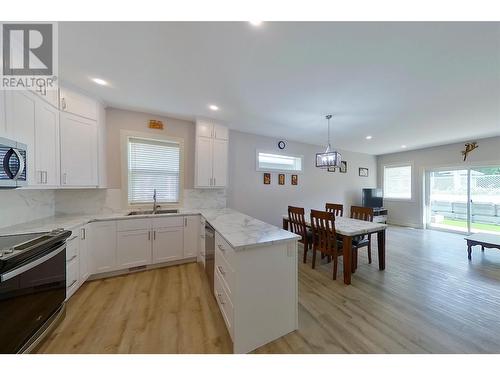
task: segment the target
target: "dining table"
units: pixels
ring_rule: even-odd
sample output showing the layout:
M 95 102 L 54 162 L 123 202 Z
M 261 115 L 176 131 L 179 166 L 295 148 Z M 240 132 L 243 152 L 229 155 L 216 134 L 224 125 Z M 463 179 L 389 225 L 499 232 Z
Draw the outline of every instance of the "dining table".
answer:
M 343 241 L 343 268 L 344 284 L 348 285 L 351 284 L 351 274 L 353 273 L 352 242 L 354 237 L 372 234 L 376 234 L 377 236 L 379 270 L 385 270 L 386 246 L 386 231 L 387 225 L 382 223 L 366 221 L 339 216 L 334 219 L 336 235 Z M 283 230 L 289 230 L 289 219 L 288 215 L 283 215 Z M 309 228 L 311 227 L 310 221 L 308 220 L 306 215 L 305 225 Z

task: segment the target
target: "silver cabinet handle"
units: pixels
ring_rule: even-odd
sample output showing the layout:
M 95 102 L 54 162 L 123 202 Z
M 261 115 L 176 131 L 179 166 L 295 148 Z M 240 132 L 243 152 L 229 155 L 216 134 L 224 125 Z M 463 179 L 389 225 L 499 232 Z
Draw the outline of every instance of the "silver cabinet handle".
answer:
M 65 110 L 67 106 L 65 98 L 63 98 L 61 99 L 62 109 Z
M 156 231 L 153 231 L 153 240 L 156 240 Z
M 43 184 L 43 171 L 38 171 L 39 176 L 39 180 L 38 182 L 39 184 Z
M 217 268 L 222 276 L 225 276 L 226 274 L 222 266 L 217 266 Z
M 222 300 L 222 295 L 221 293 L 217 293 L 217 295 L 221 304 L 221 305 L 225 305 L 225 303 L 223 299 Z
M 214 186 L 216 186 L 216 178 L 214 176 Z
M 85 240 L 86 238 L 86 230 L 87 229 L 83 228 L 81 230 L 81 236 L 80 236 L 82 240 Z
M 151 239 L 151 231 L 148 231 L 148 241 L 152 240 Z
M 75 255 L 68 260 L 67 259 L 67 263 L 69 263 L 77 257 L 77 255 Z
M 187 218 L 184 218 L 184 226 L 187 227 Z
M 67 183 L 67 173 L 63 173 L 63 184 L 66 185 Z
M 43 184 L 47 184 L 47 171 L 42 171 L 42 182 Z
M 223 252 L 225 252 L 226 251 L 222 245 L 218 244 L 218 248 Z

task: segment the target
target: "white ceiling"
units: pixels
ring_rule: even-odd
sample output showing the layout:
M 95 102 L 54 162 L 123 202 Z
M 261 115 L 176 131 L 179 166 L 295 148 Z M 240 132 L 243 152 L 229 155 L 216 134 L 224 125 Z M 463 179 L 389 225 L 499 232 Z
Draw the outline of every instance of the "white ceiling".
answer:
M 332 113 L 332 144 L 342 149 L 377 154 L 399 151 L 404 143 L 410 149 L 500 135 L 500 23 L 352 23 L 266 22 L 257 28 L 245 22 L 171 23 L 61 23 L 59 29 L 60 75 L 63 81 L 73 84 L 101 98 L 110 106 L 192 119 L 196 116 L 208 116 L 226 122 L 231 129 L 321 145 L 326 144 L 326 113 Z M 89 77 L 99 77 L 109 81 L 111 86 L 101 87 L 90 81 Z M 208 104 L 217 104 L 221 109 L 215 113 L 208 109 Z M 365 139 L 368 134 L 374 137 L 369 141 Z

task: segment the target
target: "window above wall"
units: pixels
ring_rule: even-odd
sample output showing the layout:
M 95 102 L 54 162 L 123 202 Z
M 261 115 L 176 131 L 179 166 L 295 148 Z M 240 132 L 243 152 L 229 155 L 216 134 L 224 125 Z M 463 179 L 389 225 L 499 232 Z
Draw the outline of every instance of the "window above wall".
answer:
M 298 173 L 302 172 L 303 168 L 303 156 L 286 154 L 282 153 L 274 153 L 262 151 L 257 151 L 256 156 L 256 161 L 257 171 L 291 172 Z
M 412 199 L 412 164 L 403 164 L 405 165 L 384 166 L 384 184 L 383 188 L 384 194 L 384 199 L 408 200 Z
M 180 179 L 181 169 L 181 148 L 179 143 L 161 140 L 129 137 L 127 142 L 128 188 L 128 201 L 129 205 L 150 203 L 153 201 L 153 194 L 156 188 L 157 203 L 178 203 L 180 199 L 180 189 L 181 183 Z

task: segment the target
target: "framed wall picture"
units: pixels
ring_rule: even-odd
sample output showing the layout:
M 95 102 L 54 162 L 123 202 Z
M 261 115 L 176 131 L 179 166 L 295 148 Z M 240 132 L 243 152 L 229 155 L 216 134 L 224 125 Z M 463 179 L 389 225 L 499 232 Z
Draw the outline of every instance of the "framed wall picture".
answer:
M 285 174 L 279 174 L 278 177 L 278 181 L 279 185 L 284 185 L 285 183 Z
M 347 161 L 341 161 L 341 165 L 339 170 L 341 174 L 342 173 L 347 173 Z
M 368 168 L 364 168 L 360 167 L 359 170 L 359 176 L 364 177 L 368 177 L 369 173 L 369 172 Z
M 298 175 L 291 175 L 291 185 L 298 185 Z
M 328 167 L 327 170 L 329 172 L 335 172 L 336 171 L 336 167 Z
M 267 185 L 271 183 L 271 174 L 269 173 L 264 173 L 263 178 L 263 179 L 264 184 L 268 184 Z

